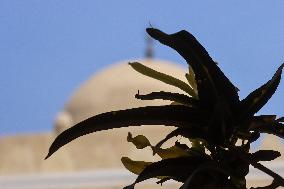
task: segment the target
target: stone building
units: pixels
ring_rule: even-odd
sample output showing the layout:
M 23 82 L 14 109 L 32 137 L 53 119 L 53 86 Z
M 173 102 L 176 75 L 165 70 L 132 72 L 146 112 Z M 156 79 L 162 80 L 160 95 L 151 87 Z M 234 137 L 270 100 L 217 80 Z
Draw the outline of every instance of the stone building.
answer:
M 133 70 L 126 62 L 120 62 L 96 73 L 76 90 L 63 108 L 55 118 L 54 129 L 48 133 L 9 136 L 0 138 L 0 188 L 11 189 L 24 188 L 35 189 L 44 189 L 51 188 L 55 189 L 64 188 L 78 188 L 82 189 L 93 188 L 97 189 L 110 188 L 116 189 L 131 183 L 135 180 L 135 176 L 125 170 L 120 160 L 122 156 L 132 157 L 132 159 L 149 161 L 158 159 L 152 156 L 150 150 L 136 150 L 131 143 L 126 142 L 126 137 L 129 130 L 134 135 L 142 133 L 150 139 L 154 144 L 173 129 L 160 126 L 133 127 L 100 132 L 88 135 L 72 142 L 57 152 L 48 160 L 43 160 L 51 143 L 58 134 L 63 130 L 93 115 L 113 110 L 117 110 L 150 105 L 157 105 L 168 104 L 171 103 L 159 100 L 151 101 L 143 101 L 135 99 L 134 96 L 138 90 L 144 94 L 155 91 L 160 91 L 183 92 L 173 87 L 142 75 Z M 173 63 L 165 61 L 150 59 L 146 59 L 138 61 L 159 71 L 166 73 L 185 81 L 184 75 L 186 70 Z M 261 149 L 275 149 L 284 153 L 283 147 L 279 140 L 272 136 L 265 136 L 261 145 Z M 260 174 L 255 170 L 248 176 L 250 185 L 255 183 L 262 184 L 269 182 L 269 177 Z M 284 157 L 277 159 L 274 163 L 267 165 L 275 169 L 279 174 L 284 174 Z M 146 183 L 137 186 L 137 188 L 161 188 L 159 185 Z M 175 183 L 169 183 L 162 188 L 174 188 Z

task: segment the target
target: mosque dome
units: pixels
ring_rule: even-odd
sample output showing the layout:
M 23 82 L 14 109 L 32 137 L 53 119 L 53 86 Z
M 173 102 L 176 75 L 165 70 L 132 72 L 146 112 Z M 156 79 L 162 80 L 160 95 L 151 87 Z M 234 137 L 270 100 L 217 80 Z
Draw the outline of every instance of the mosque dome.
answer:
M 127 61 L 112 64 L 112 65 L 96 73 L 88 80 L 79 87 L 73 94 L 55 120 L 54 130 L 56 135 L 77 123 L 92 116 L 105 112 L 153 105 L 159 106 L 172 103 L 169 101 L 157 100 L 145 101 L 139 100 L 134 97 L 139 90 L 141 94 L 146 94 L 155 91 L 165 91 L 183 93 L 183 91 L 175 87 L 149 77 L 142 75 L 129 66 Z M 119 157 L 126 156 L 136 159 L 153 161 L 152 153 L 150 149 L 139 151 L 135 150 L 134 146 L 126 141 L 127 132 L 131 132 L 135 136 L 139 134 L 144 134 L 154 144 L 161 140 L 161 136 L 165 136 L 175 127 L 153 126 L 145 126 L 141 127 L 131 127 L 112 130 L 105 132 L 98 132 L 93 135 L 88 135 L 74 141 L 68 145 L 68 152 L 74 160 L 73 165 L 75 170 L 80 170 L 96 168 L 105 168 L 122 167 Z M 180 79 L 181 80 L 187 82 L 185 77 L 186 69 L 173 63 L 161 60 L 145 59 L 137 61 L 151 68 Z M 94 158 L 99 161 L 86 164 L 86 162 L 93 162 Z M 60 155 L 61 151 L 54 156 Z
M 55 121 L 55 130 L 61 131 L 87 118 L 100 113 L 111 111 L 131 108 L 152 105 L 157 105 L 168 104 L 171 103 L 160 100 L 150 101 L 143 101 L 135 99 L 134 96 L 139 90 L 141 94 L 146 94 L 155 91 L 166 91 L 184 93 L 180 89 L 166 84 L 159 81 L 143 75 L 137 72 L 129 66 L 127 61 L 124 62 L 116 63 L 96 73 L 88 80 L 77 89 L 66 104 L 62 112 L 59 113 Z M 185 74 L 186 70 L 176 64 L 170 62 L 150 59 L 137 61 L 139 62 L 161 72 L 166 73 L 186 82 Z

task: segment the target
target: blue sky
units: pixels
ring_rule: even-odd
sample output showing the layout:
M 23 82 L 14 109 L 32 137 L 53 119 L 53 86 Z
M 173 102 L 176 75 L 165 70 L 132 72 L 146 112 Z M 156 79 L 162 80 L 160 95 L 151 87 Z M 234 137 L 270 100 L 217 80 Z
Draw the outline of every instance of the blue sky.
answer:
M 94 0 L 75 1 L 69 0 L 51 1 L 35 0 L 0 0 L 0 135 L 7 135 L 21 133 L 49 131 L 52 127 L 52 123 L 55 115 L 63 106 L 77 86 L 98 70 L 117 61 L 143 57 L 145 46 L 145 29 L 150 23 L 154 26 L 170 33 L 185 29 L 194 34 L 207 49 L 211 55 L 219 64 L 229 78 L 241 89 L 240 96 L 243 97 L 248 93 L 268 80 L 280 64 L 284 62 L 284 0 L 254 0 L 244 1 L 220 0 L 216 1 L 208 0 L 191 1 L 187 0 L 172 1 L 126 0 L 122 1 Z M 279 88 L 278 92 L 274 95 L 269 104 L 262 109 L 260 113 L 266 113 L 284 115 L 284 80 Z M 155 42 L 155 58 L 170 60 L 186 66 L 184 61 L 172 50 Z

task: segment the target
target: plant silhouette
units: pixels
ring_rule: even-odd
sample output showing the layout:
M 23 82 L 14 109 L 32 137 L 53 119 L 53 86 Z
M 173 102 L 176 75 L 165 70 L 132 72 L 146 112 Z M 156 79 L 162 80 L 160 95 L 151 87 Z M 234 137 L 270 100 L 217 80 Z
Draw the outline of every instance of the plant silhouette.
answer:
M 184 30 L 170 35 L 154 28 L 148 28 L 147 31 L 150 36 L 161 43 L 174 49 L 185 59 L 189 66 L 189 71 L 186 75 L 188 83 L 151 69 L 137 62 L 129 63 L 135 70 L 145 75 L 179 88 L 188 94 L 187 95 L 162 91 L 158 91 L 143 95 L 138 93 L 134 96 L 138 99 L 145 100 L 161 99 L 173 101 L 172 104 L 161 106 L 150 106 L 103 113 L 89 118 L 62 132 L 51 145 L 46 159 L 60 148 L 75 139 L 84 135 L 98 131 L 131 126 L 153 125 L 175 126 L 175 130 L 170 133 L 156 145 L 151 145 L 150 141 L 143 135 L 133 137 L 131 133 L 128 134 L 127 141 L 133 143 L 138 150 L 147 147 L 151 147 L 153 154 L 157 154 L 161 157 L 161 161 L 153 162 L 134 161 L 127 157 L 121 159 L 126 168 L 138 176 L 134 183 L 124 189 L 133 189 L 136 184 L 150 178 L 158 178 L 161 184 L 170 179 L 184 183 L 179 189 L 246 189 L 246 176 L 249 172 L 249 164 L 274 178 L 271 184 L 265 187 L 257 187 L 264 189 L 273 189 L 284 185 L 284 180 L 281 176 L 262 165 L 259 161 L 270 161 L 280 156 L 280 152 L 272 150 L 260 150 L 253 153 L 249 152 L 251 143 L 257 140 L 262 132 L 284 138 L 284 117 L 278 118 L 274 115 L 255 115 L 267 102 L 275 92 L 280 82 L 283 64 L 278 69 L 270 80 L 241 100 L 238 95 L 238 90 L 225 75 L 203 47 L 192 34 Z M 190 146 L 177 142 L 170 148 L 162 148 L 163 143 L 176 136 L 186 137 L 191 142 Z

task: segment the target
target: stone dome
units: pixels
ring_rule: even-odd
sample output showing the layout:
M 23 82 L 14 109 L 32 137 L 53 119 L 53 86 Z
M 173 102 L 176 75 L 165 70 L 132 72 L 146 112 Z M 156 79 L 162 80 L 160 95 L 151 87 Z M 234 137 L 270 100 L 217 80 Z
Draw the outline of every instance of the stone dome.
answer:
M 171 101 L 156 100 L 152 101 L 142 101 L 134 98 L 139 89 L 141 94 L 146 94 L 155 91 L 166 91 L 184 93 L 182 90 L 141 74 L 136 71 L 129 66 L 127 61 L 114 64 L 96 73 L 88 80 L 79 87 L 73 94 L 61 112 L 59 112 L 55 121 L 54 130 L 56 135 L 77 123 L 89 117 L 105 112 L 152 105 L 157 105 L 170 104 Z M 110 130 L 106 132 L 98 132 L 93 135 L 87 135 L 68 144 L 68 154 L 72 157 L 74 170 L 87 170 L 99 168 L 107 168 L 122 167 L 119 157 L 126 156 L 139 160 L 153 161 L 151 149 L 136 150 L 134 146 L 126 141 L 127 133 L 130 132 L 134 135 L 141 134 L 145 135 L 154 144 L 161 140 L 161 136 L 165 136 L 175 127 L 153 126 L 145 126 L 143 127 L 132 127 Z M 175 64 L 165 61 L 149 59 L 137 61 L 158 71 L 169 74 L 186 82 L 185 74 L 187 70 Z M 63 155 L 67 152 L 59 152 L 54 156 Z
M 127 61 L 124 62 L 116 63 L 96 73 L 88 80 L 77 89 L 66 104 L 62 112 L 59 113 L 55 121 L 55 130 L 62 131 L 62 129 L 67 128 L 91 116 L 108 111 L 132 108 L 150 105 L 159 105 L 168 103 L 161 100 L 149 101 L 143 101 L 135 99 L 134 96 L 139 90 L 141 94 L 149 93 L 155 91 L 167 91 L 183 93 L 184 92 L 174 87 L 164 83 L 143 75 L 137 72 L 129 66 Z M 185 75 L 186 69 L 183 68 L 173 63 L 165 61 L 149 59 L 137 61 L 148 66 L 158 71 L 171 75 L 184 81 L 186 81 Z

